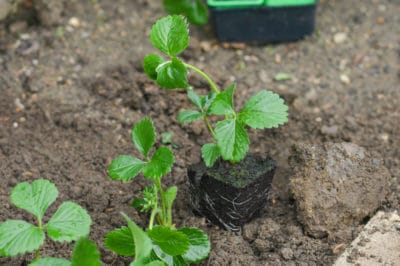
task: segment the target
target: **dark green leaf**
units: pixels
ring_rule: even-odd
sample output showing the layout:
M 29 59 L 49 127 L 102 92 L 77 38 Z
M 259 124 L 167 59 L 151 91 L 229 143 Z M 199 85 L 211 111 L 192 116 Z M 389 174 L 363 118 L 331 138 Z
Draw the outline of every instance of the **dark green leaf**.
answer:
M 145 165 L 145 162 L 141 161 L 141 160 L 131 156 L 125 155 L 121 155 L 114 159 L 109 167 L 109 174 L 111 178 L 115 180 L 128 181 L 137 176 L 140 171 L 142 170 Z
M 147 232 L 148 236 L 150 237 L 154 244 L 158 245 L 164 252 L 172 256 L 184 254 L 189 248 L 189 244 L 188 237 L 183 233 L 176 230 L 173 230 L 167 227 L 160 226 L 156 226 Z
M 179 122 L 185 124 L 183 123 L 188 123 L 201 119 L 206 115 L 195 110 L 184 110 L 186 111 L 182 111 L 178 114 L 178 118 L 177 118 Z
M 146 55 L 143 61 L 143 69 L 150 79 L 155 80 L 157 79 L 157 74 L 156 70 L 158 66 L 164 62 L 165 62 L 164 58 L 161 57 L 161 56 L 154 54 L 150 54 Z
M 146 203 L 144 199 L 140 198 L 135 198 L 133 202 L 132 203 L 132 207 L 136 208 L 140 208 L 141 207 Z
M 202 231 L 196 228 L 192 227 L 191 228 L 187 227 L 184 227 L 178 230 L 182 232 L 187 235 L 190 244 L 189 248 L 186 253 L 182 255 L 182 256 L 186 262 L 191 263 L 197 263 L 203 260 L 208 257 L 210 250 L 211 247 L 209 239 L 207 235 Z
M 124 227 L 119 228 L 114 230 L 107 233 L 104 240 L 104 245 L 111 251 L 123 256 L 134 256 L 135 254 L 135 246 L 134 239 L 131 232 L 129 228 L 124 226 Z
M 128 228 L 130 229 L 135 245 L 135 259 L 133 263 L 130 265 L 136 266 L 140 266 L 145 265 L 145 261 L 147 260 L 151 253 L 152 249 L 152 244 L 151 240 L 144 231 L 133 222 L 126 214 L 122 213 L 121 213 L 124 218 L 127 222 L 128 224 Z
M 140 120 L 135 126 L 132 131 L 132 139 L 135 145 L 141 154 L 145 157 L 147 157 L 150 150 L 153 146 L 155 142 L 155 137 L 156 135 L 154 126 L 152 121 L 148 118 L 143 118 L 145 119 Z
M 0 224 L 0 254 L 3 256 L 17 256 L 15 255 L 31 252 L 40 248 L 44 242 L 45 236 L 43 230 L 31 224 L 21 220 L 8 220 Z
M 164 252 L 159 246 L 155 245 L 153 245 L 153 250 L 158 258 L 164 262 L 165 262 L 166 265 L 171 266 L 186 266 L 188 265 L 182 257 L 181 255 L 173 256 L 170 255 Z
M 81 265 L 90 266 L 101 266 L 102 264 L 101 259 L 101 255 L 97 247 L 94 243 L 94 242 L 86 238 L 80 238 L 75 244 L 72 257 L 72 261 L 71 266 L 83 266 Z
M 151 159 L 151 161 L 146 164 L 143 170 L 143 175 L 147 178 L 153 179 L 158 178 L 170 172 L 174 161 L 173 153 L 172 152 L 169 148 L 165 147 L 160 147 L 160 148 L 156 150 L 156 151 Z
M 30 266 L 71 266 L 71 262 L 65 259 L 59 258 L 47 257 L 43 257 L 45 258 L 39 258 L 38 260 L 34 260 L 33 262 L 28 265 Z
M 64 202 L 60 206 L 47 224 L 46 226 L 47 232 L 49 236 L 52 240 L 61 242 L 64 241 L 70 242 L 86 236 L 88 235 L 90 231 L 91 219 L 88 213 L 82 207 L 75 203 L 71 202 Z
M 207 111 L 211 114 L 220 115 L 227 115 L 232 114 L 234 113 L 233 102 L 233 96 L 235 88 L 235 84 L 231 84 L 230 86 L 216 96 L 214 100 L 212 102 L 210 107 Z
M 190 8 L 187 9 L 185 13 L 187 16 L 189 21 L 194 24 L 197 25 L 201 26 L 206 24 L 208 20 L 208 11 L 207 7 L 203 4 L 201 0 L 192 0 Z
M 162 87 L 166 89 L 186 88 L 188 87 L 187 74 L 187 70 L 185 66 L 182 61 L 177 58 L 173 58 L 170 62 L 167 62 L 161 65 L 157 69 L 157 83 Z
M 164 53 L 172 57 L 176 56 L 184 50 L 185 50 L 189 42 L 189 31 L 188 26 L 186 20 L 183 16 L 177 15 L 171 15 L 173 16 L 168 16 L 161 19 L 156 22 L 151 29 L 150 38 L 151 43 L 157 48 Z
M 248 150 L 249 146 L 249 138 L 242 124 L 234 119 L 228 119 L 218 122 L 216 125 L 215 131 L 217 143 L 221 155 L 224 160 L 228 160 L 233 162 L 237 162 L 244 158 Z
M 220 152 L 218 147 L 216 144 L 212 143 L 208 143 L 208 144 L 203 145 L 201 150 L 202 152 L 202 157 L 207 167 L 211 167 L 220 156 Z
M 165 263 L 161 261 L 153 261 L 151 262 L 144 265 L 146 266 L 165 266 Z
M 268 128 L 277 127 L 288 121 L 288 108 L 278 94 L 276 94 L 270 91 L 263 90 L 252 97 L 245 105 L 238 115 L 240 121 L 251 127 L 256 128 Z
M 11 202 L 18 207 L 23 209 L 33 214 L 39 219 L 41 219 L 49 206 L 55 201 L 58 195 L 58 191 L 55 185 L 49 181 L 44 179 L 40 179 L 33 181 L 31 185 L 27 182 L 20 183 L 11 191 Z
M 173 187 L 169 187 L 164 193 L 164 196 L 165 202 L 167 209 L 171 208 L 176 197 L 177 193 L 177 187 L 175 186 L 171 186 Z

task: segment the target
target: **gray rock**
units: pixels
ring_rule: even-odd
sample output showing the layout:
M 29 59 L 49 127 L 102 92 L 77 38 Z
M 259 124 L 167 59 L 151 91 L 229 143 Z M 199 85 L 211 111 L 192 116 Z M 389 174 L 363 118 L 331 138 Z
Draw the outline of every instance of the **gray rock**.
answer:
M 384 199 L 389 187 L 390 173 L 383 165 L 379 155 L 372 156 L 363 149 L 352 143 L 326 143 L 322 145 L 296 144 L 293 148 L 290 164 L 295 174 L 290 181 L 290 189 L 296 202 L 298 219 L 303 225 L 305 232 L 314 237 L 320 238 L 340 232 L 349 227 L 357 225 L 366 217 L 372 215 Z

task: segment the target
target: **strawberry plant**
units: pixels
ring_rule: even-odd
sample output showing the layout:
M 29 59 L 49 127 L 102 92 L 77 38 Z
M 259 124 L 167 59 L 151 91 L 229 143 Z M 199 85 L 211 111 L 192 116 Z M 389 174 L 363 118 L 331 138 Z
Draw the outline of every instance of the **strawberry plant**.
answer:
M 206 144 L 202 148 L 202 158 L 207 166 L 212 166 L 219 157 L 233 163 L 241 161 L 248 153 L 250 141 L 246 129 L 248 127 L 257 129 L 274 128 L 287 122 L 288 108 L 279 96 L 271 91 L 263 90 L 250 98 L 241 109 L 237 110 L 234 101 L 234 94 L 237 86 L 233 83 L 221 91 L 216 84 L 206 73 L 194 66 L 185 62 L 177 56 L 187 48 L 189 41 L 189 31 L 186 19 L 182 16 L 174 15 L 165 17 L 157 21 L 151 29 L 150 40 L 154 47 L 163 53 L 165 57 L 155 54 L 149 54 L 144 58 L 143 67 L 149 78 L 154 80 L 165 89 L 173 89 L 182 88 L 187 90 L 187 96 L 196 109 L 179 112 L 178 119 L 181 123 L 188 123 L 202 119 L 206 125 L 214 141 Z M 189 70 L 195 72 L 207 81 L 213 92 L 207 95 L 198 95 L 189 84 L 188 79 Z M 216 115 L 224 117 L 213 126 L 209 117 Z
M 171 14 L 185 15 L 192 24 L 196 25 L 201 26 L 206 24 L 208 20 L 208 10 L 206 5 L 200 0 L 163 0 L 163 4 L 166 11 Z
M 55 185 L 49 181 L 44 179 L 38 179 L 31 183 L 23 182 L 16 185 L 13 189 L 10 197 L 13 204 L 19 208 L 24 209 L 36 217 L 37 225 L 21 220 L 7 220 L 0 224 L 0 254 L 3 256 L 14 256 L 35 251 L 36 253 L 36 259 L 32 265 L 50 265 L 42 262 L 53 262 L 60 261 L 63 259 L 49 258 L 40 259 L 40 247 L 44 244 L 46 232 L 50 239 L 59 242 L 68 242 L 75 241 L 83 237 L 88 235 L 90 231 L 91 219 L 87 212 L 82 207 L 75 203 L 67 201 L 62 203 L 47 223 L 43 223 L 43 218 L 49 206 L 55 201 L 58 196 L 58 191 Z M 78 242 L 75 248 L 79 251 L 81 246 L 86 247 L 90 245 L 85 240 Z M 67 264 L 64 259 L 64 264 L 59 265 L 78 265 L 73 263 L 81 257 L 76 255 L 78 259 L 73 260 L 72 264 Z M 92 265 L 101 265 L 99 264 L 89 264 Z
M 133 205 L 144 212 L 151 212 L 147 232 L 138 227 L 127 215 L 122 214 L 129 226 L 116 229 L 107 234 L 104 241 L 107 248 L 116 253 L 123 256 L 134 256 L 135 258 L 131 265 L 146 265 L 150 266 L 163 265 L 185 265 L 202 261 L 209 255 L 210 245 L 207 235 L 199 229 L 191 227 L 175 228 L 172 217 L 172 206 L 177 194 L 177 186 L 172 186 L 164 190 L 161 178 L 170 172 L 174 161 L 173 153 L 168 147 L 160 146 L 151 155 L 151 151 L 155 143 L 156 135 L 153 123 L 149 118 L 144 118 L 135 125 L 132 131 L 132 141 L 141 155 L 141 159 L 127 155 L 121 155 L 113 160 L 109 168 L 109 175 L 113 180 L 129 181 L 140 173 L 147 179 L 152 181 L 152 185 L 145 188 L 142 192 L 143 197 L 135 200 Z

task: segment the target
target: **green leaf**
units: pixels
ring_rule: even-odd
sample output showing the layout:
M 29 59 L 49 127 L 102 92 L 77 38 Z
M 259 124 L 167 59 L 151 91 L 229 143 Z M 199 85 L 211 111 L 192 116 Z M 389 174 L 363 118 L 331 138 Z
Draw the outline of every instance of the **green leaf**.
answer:
M 170 209 L 172 206 L 177 194 L 177 190 L 178 190 L 176 186 L 171 186 L 164 192 L 164 196 L 165 202 L 167 209 Z
M 207 97 L 202 98 L 202 101 L 203 109 L 207 111 L 214 100 L 216 96 L 217 95 L 213 92 L 212 92 L 210 93 L 206 96 Z
M 228 160 L 234 162 L 238 162 L 245 157 L 249 147 L 249 138 L 246 131 L 241 123 L 234 119 L 227 119 L 217 123 L 215 129 L 215 133 L 218 147 L 222 157 L 224 160 Z
M 132 131 L 132 139 L 135 145 L 141 154 L 145 157 L 147 157 L 150 150 L 153 146 L 155 142 L 155 139 L 156 135 L 154 126 L 152 121 L 148 118 L 144 118 L 137 123 Z
M 47 232 L 49 236 L 52 240 L 61 242 L 64 241 L 70 242 L 71 241 L 77 240 L 88 235 L 90 231 L 91 219 L 86 210 L 77 204 L 72 202 L 64 202 L 60 206 L 47 224 L 46 226 Z
M 208 143 L 208 144 L 203 145 L 201 150 L 202 154 L 203 161 L 204 161 L 207 167 L 211 167 L 220 156 L 220 152 L 218 147 L 216 144 L 212 143 Z
M 231 84 L 230 86 L 216 96 L 214 100 L 212 102 L 210 107 L 207 111 L 211 114 L 220 115 L 227 115 L 232 114 L 234 113 L 233 102 L 233 96 L 235 88 L 235 84 Z
M 188 265 L 182 257 L 181 255 L 173 256 L 170 255 L 166 253 L 157 245 L 153 245 L 153 250 L 157 257 L 164 262 L 165 262 L 166 265 L 171 266 L 186 266 Z
M 173 58 L 170 62 L 162 63 L 157 69 L 157 83 L 162 87 L 166 89 L 186 88 L 188 87 L 187 74 L 187 69 L 181 60 L 177 58 Z
M 201 119 L 206 115 L 195 110 L 184 110 L 186 111 L 182 111 L 178 114 L 178 118 L 177 118 L 179 122 L 185 124 L 183 123 L 188 123 Z
M 76 243 L 74 247 L 71 266 L 83 266 L 81 265 L 90 266 L 101 266 L 102 264 L 101 259 L 101 255 L 97 247 L 94 243 L 94 242 L 86 238 L 80 238 Z
M 275 75 L 274 80 L 277 81 L 282 81 L 289 80 L 291 79 L 291 75 L 287 73 L 279 73 Z
M 193 88 L 189 88 L 187 92 L 187 95 L 189 99 L 192 103 L 194 105 L 199 109 L 201 110 L 204 107 L 202 97 L 194 92 Z
M 183 254 L 187 251 L 189 247 L 189 243 L 188 238 L 185 234 L 176 230 L 173 230 L 167 227 L 160 226 L 156 226 L 147 232 L 148 236 L 150 237 L 154 244 L 158 245 L 164 252 L 170 255 L 174 256 Z
M 111 251 L 123 256 L 134 256 L 135 254 L 135 246 L 134 239 L 130 230 L 128 227 L 123 226 L 123 227 L 114 230 L 107 233 L 104 240 L 104 245 Z
M 187 16 L 189 21 L 194 24 L 197 25 L 201 26 L 207 24 L 208 18 L 208 11 L 207 7 L 203 4 L 201 0 L 192 0 L 190 8 L 188 8 L 185 12 Z
M 44 179 L 40 179 L 33 181 L 31 185 L 27 182 L 18 183 L 11 193 L 11 202 L 18 207 L 23 209 L 35 215 L 39 219 L 41 220 L 47 209 L 56 199 L 58 195 L 58 191 L 55 185 L 49 181 Z
M 137 266 L 145 265 L 145 261 L 147 260 L 151 253 L 152 249 L 152 244 L 151 240 L 144 231 L 133 222 L 125 213 L 121 213 L 124 218 L 127 222 L 128 224 L 128 228 L 130 229 L 135 245 L 135 259 L 133 263 L 130 265 Z
M 151 262 L 146 264 L 145 266 L 165 266 L 165 263 L 161 261 L 153 261 Z
M 44 232 L 40 228 L 33 225 L 27 222 L 20 220 L 8 220 L 0 224 L 0 254 L 3 256 L 17 256 L 15 255 L 31 252 L 40 248 L 44 241 L 45 237 Z
M 188 46 L 189 40 L 189 31 L 188 26 L 186 20 L 183 16 L 177 15 L 171 15 L 158 20 L 153 26 L 151 30 L 150 36 L 150 40 L 153 45 L 161 51 L 166 54 L 172 57 L 177 55 L 183 51 Z
M 159 65 L 165 62 L 164 58 L 158 55 L 154 54 L 149 54 L 147 55 L 146 55 L 143 61 L 143 68 L 145 72 L 150 79 L 155 80 L 157 79 L 157 72 L 156 70 Z
M 141 161 L 141 160 L 131 156 L 125 155 L 121 155 L 114 159 L 109 167 L 109 174 L 112 179 L 117 180 L 128 181 L 137 176 L 141 170 L 142 170 L 145 165 L 145 162 Z
M 158 178 L 170 172 L 174 161 L 174 157 L 172 152 L 169 148 L 165 147 L 159 147 L 153 155 L 150 162 L 148 162 L 145 166 L 143 170 L 143 175 L 147 178 L 153 179 Z
M 288 118 L 288 108 L 285 104 L 282 98 L 278 97 L 280 96 L 270 91 L 263 90 L 252 97 L 250 99 L 245 105 L 238 115 L 238 119 L 247 125 L 253 128 L 268 128 L 277 127 L 287 122 Z
M 45 258 L 40 258 L 37 260 L 36 260 L 29 264 L 29 266 L 71 266 L 71 262 L 68 260 L 61 258 L 47 257 L 43 257 Z
M 192 227 L 183 227 L 177 231 L 184 233 L 188 237 L 190 245 L 188 250 L 182 256 L 186 262 L 191 263 L 197 263 L 203 260 L 208 257 L 211 247 L 209 239 L 207 235 L 202 231 L 196 228 Z

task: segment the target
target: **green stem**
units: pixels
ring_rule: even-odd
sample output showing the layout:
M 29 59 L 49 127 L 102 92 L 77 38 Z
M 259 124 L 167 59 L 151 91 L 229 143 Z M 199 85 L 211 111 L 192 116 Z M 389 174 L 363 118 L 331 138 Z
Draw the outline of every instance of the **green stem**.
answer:
M 155 183 L 157 187 L 161 197 L 162 216 L 162 225 L 163 225 L 167 224 L 166 217 L 168 215 L 166 209 L 164 195 L 164 191 L 163 191 L 160 178 L 156 178 Z
M 190 69 L 196 72 L 206 80 L 209 84 L 212 90 L 217 94 L 221 93 L 217 86 L 208 75 L 201 70 L 194 66 L 186 63 L 184 63 L 185 66 Z
M 153 229 L 152 228 L 154 224 L 154 220 L 156 215 L 158 211 L 157 209 L 158 207 L 156 203 L 155 208 L 152 209 L 150 217 L 149 225 L 149 229 Z
M 43 229 L 42 221 L 41 217 L 37 217 L 38 219 L 38 226 L 42 231 Z M 36 260 L 40 258 L 40 251 L 38 248 L 35 253 L 35 258 Z
M 214 139 L 215 139 L 215 133 L 207 116 L 204 116 L 204 121 L 207 126 L 208 129 Z

